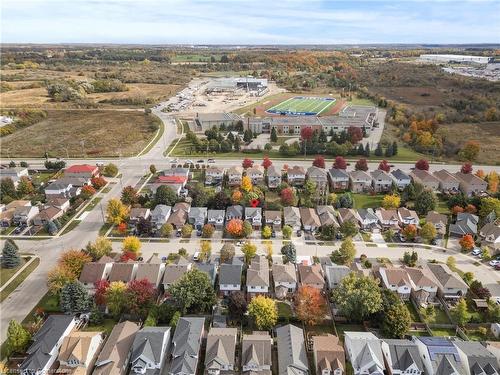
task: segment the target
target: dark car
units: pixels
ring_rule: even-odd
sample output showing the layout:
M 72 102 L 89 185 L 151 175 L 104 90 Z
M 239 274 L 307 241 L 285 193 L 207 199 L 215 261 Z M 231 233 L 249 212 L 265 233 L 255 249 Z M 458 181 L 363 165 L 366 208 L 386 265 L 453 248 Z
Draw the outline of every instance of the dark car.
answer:
M 302 231 L 301 230 L 297 230 L 296 235 L 299 237 L 303 236 L 302 235 Z
M 204 160 L 203 159 L 199 159 L 198 161 L 197 159 L 197 163 L 204 163 Z
M 495 266 L 495 270 L 500 270 L 500 264 L 498 264 Z
M 271 234 L 272 239 L 273 238 L 276 238 L 276 232 L 273 230 Z

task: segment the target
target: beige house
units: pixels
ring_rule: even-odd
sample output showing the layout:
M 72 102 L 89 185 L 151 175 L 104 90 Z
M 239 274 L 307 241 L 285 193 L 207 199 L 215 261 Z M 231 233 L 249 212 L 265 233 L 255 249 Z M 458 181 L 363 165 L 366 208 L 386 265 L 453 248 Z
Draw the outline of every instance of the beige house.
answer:
M 316 212 L 313 208 L 301 207 L 300 210 L 300 214 L 303 227 L 305 231 L 314 231 L 320 227 L 321 223 L 319 217 Z
M 365 192 L 370 190 L 372 186 L 372 177 L 366 172 L 359 170 L 353 171 L 349 173 L 350 180 L 350 184 L 352 192 L 357 193 Z M 391 182 L 392 184 L 392 179 Z
M 260 185 L 264 183 L 264 167 L 258 165 L 248 168 L 246 171 L 246 176 L 250 177 L 252 184 L 256 185 Z
M 459 180 L 454 176 L 446 170 L 442 169 L 443 170 L 436 171 L 432 174 L 439 180 L 439 189 L 443 192 L 455 192 L 459 190 Z
M 268 187 L 272 189 L 277 187 L 281 184 L 282 180 L 282 174 L 280 169 L 273 165 L 271 165 L 267 170 L 267 177 Z
M 440 180 L 427 171 L 425 170 L 414 169 L 410 174 L 410 176 L 412 179 L 414 183 L 418 183 L 424 186 L 424 187 L 433 191 L 437 191 L 439 188 L 440 184 Z
M 448 216 L 443 214 L 441 214 L 435 211 L 429 211 L 426 217 L 426 222 L 429 223 L 433 224 L 436 230 L 439 237 L 443 237 L 446 233 L 447 226 L 448 222 Z
M 404 267 L 407 273 L 412 287 L 411 295 L 415 302 L 420 305 L 434 302 L 437 294 L 437 283 L 434 281 L 433 276 L 428 268 L 424 268 Z
M 272 361 L 272 346 L 273 340 L 267 331 L 255 331 L 251 334 L 246 334 L 243 336 L 242 345 L 241 370 L 244 375 L 271 375 Z
M 243 168 L 239 166 L 232 166 L 227 170 L 228 182 L 229 186 L 237 186 L 241 185 L 242 179 Z
M 455 176 L 459 181 L 459 186 L 461 191 L 468 196 L 475 195 L 487 191 L 487 182 L 478 177 L 472 173 L 466 174 L 460 172 L 456 172 Z
M 274 288 L 275 292 L 277 298 L 282 299 L 286 297 L 288 293 L 294 293 L 297 287 L 297 278 L 295 266 L 291 263 L 287 263 L 285 264 L 273 264 L 272 268 L 272 272 L 274 284 Z
M 293 186 L 302 186 L 305 182 L 306 177 L 306 173 L 304 168 L 300 166 L 293 166 L 293 167 L 287 169 L 287 179 L 289 184 Z
M 235 357 L 237 337 L 238 332 L 237 328 L 211 328 L 207 336 L 205 363 L 205 374 L 214 375 L 229 374 L 233 374 L 236 369 Z
M 59 368 L 62 372 L 74 375 L 86 375 L 91 374 L 98 352 L 103 342 L 102 332 L 93 332 L 73 331 L 63 339 L 58 358 L 60 364 Z
M 323 275 L 322 269 L 320 264 L 307 265 L 300 264 L 298 267 L 298 272 L 301 286 L 309 286 L 318 289 L 324 289 L 325 285 L 325 281 Z
M 411 283 L 408 275 L 406 269 L 402 268 L 389 268 L 381 267 L 379 270 L 380 278 L 384 287 L 398 294 L 399 297 L 403 300 L 409 300 L 411 292 Z
M 314 363 L 316 367 L 316 375 L 343 375 L 345 371 L 345 354 L 343 346 L 339 342 L 339 337 L 330 334 L 312 337 Z

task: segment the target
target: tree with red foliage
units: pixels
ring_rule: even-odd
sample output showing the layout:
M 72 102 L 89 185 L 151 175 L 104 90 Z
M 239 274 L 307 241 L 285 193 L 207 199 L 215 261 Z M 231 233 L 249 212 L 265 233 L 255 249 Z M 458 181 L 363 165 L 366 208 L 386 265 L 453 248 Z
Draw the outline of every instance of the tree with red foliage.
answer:
M 323 156 L 316 156 L 312 164 L 314 166 L 320 168 L 325 168 L 325 160 Z
M 344 157 L 340 156 L 337 156 L 335 159 L 333 166 L 334 167 L 332 168 L 345 170 L 347 167 L 347 163 Z
M 249 168 L 253 166 L 254 162 L 254 161 L 248 158 L 245 158 L 242 163 L 242 167 L 246 169 L 247 168 Z
M 280 194 L 282 204 L 286 206 L 294 205 L 296 201 L 296 197 L 293 188 L 289 187 L 287 187 L 282 190 Z
M 81 192 L 80 194 L 83 199 L 87 199 L 89 198 L 96 193 L 96 189 L 92 186 L 90 185 L 86 185 L 82 187 Z
M 469 213 L 474 214 L 478 211 L 477 210 L 476 206 L 472 205 L 473 204 L 468 204 L 465 208 L 465 212 Z
M 99 177 L 94 177 L 91 179 L 91 183 L 94 188 L 98 190 L 105 186 L 107 182 L 102 176 L 97 176 Z
M 466 235 L 465 235 L 460 239 L 459 243 L 463 251 L 467 251 L 471 250 L 474 246 L 474 240 L 472 236 L 473 235 L 468 234 Z
M 363 136 L 363 132 L 362 132 L 361 128 L 352 126 L 350 126 L 347 131 L 349 138 L 350 142 L 353 144 L 355 144 L 362 140 Z
M 390 166 L 387 160 L 382 160 L 384 161 L 381 161 L 378 167 L 378 169 L 384 171 L 388 173 L 390 172 Z
M 319 289 L 308 286 L 301 286 L 298 290 L 295 300 L 295 310 L 296 310 L 298 319 L 307 325 L 315 325 L 323 321 L 326 310 L 326 302 Z
M 126 233 L 127 229 L 127 224 L 123 222 L 121 223 L 117 226 L 117 230 L 122 234 Z
M 467 162 L 463 164 L 461 168 L 461 173 L 465 174 L 469 174 L 472 173 L 473 169 L 472 164 L 469 162 Z
M 129 283 L 125 294 L 126 296 L 126 303 L 129 310 L 134 314 L 139 317 L 144 318 L 147 314 L 150 308 L 154 302 L 157 292 L 153 284 L 146 279 L 139 280 L 134 280 Z
M 453 215 L 457 215 L 458 213 L 462 213 L 464 212 L 464 208 L 460 206 L 456 205 L 457 206 L 452 207 L 451 211 Z
M 411 241 L 414 240 L 417 234 L 417 227 L 413 224 L 411 224 L 407 226 L 402 230 L 402 233 L 405 237 L 406 239 Z
M 137 254 L 131 251 L 124 251 L 120 257 L 120 261 L 122 262 L 126 262 L 130 260 L 134 260 L 133 261 L 137 260 Z
M 301 130 L 301 139 L 304 140 L 309 141 L 312 139 L 313 133 L 313 129 L 310 127 L 303 127 Z
M 266 170 L 272 165 L 272 161 L 266 156 L 263 160 L 262 165 Z
M 368 169 L 367 160 L 364 158 L 362 158 L 358 160 L 355 165 L 355 170 L 359 171 L 359 170 L 363 171 L 367 171 Z
M 416 169 L 428 171 L 429 169 L 429 164 L 427 160 L 425 159 L 421 159 L 416 162 L 415 167 Z
M 106 291 L 110 284 L 109 281 L 105 280 L 106 279 L 102 279 L 94 283 L 95 291 L 94 299 L 96 304 L 99 305 L 104 305 L 106 304 L 106 300 L 105 295 L 106 295 Z
M 243 221 L 239 219 L 232 219 L 227 223 L 226 228 L 226 230 L 231 236 L 236 237 L 241 237 L 243 234 Z

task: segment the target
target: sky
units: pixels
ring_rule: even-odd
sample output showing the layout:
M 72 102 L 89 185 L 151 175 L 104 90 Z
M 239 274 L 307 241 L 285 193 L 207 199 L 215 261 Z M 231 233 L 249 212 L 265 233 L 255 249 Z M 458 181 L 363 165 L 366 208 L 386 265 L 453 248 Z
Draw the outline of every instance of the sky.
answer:
M 350 44 L 389 43 L 462 44 L 479 43 L 500 43 L 500 0 L 451 1 L 439 0 L 347 1 L 325 0 L 215 0 L 209 1 L 183 0 L 2 0 L 0 4 L 1 18 L 1 43 L 118 43 L 161 44 Z

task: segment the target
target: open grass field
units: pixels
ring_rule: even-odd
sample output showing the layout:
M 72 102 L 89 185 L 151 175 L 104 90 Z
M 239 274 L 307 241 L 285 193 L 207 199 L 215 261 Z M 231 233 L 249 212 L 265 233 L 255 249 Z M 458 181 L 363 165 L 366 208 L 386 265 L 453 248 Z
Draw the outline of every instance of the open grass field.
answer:
M 0 153 L 1 157 L 42 157 L 46 150 L 51 157 L 111 157 L 135 155 L 142 150 L 156 133 L 159 119 L 155 117 L 146 115 L 141 111 L 95 110 L 49 110 L 46 119 L 34 125 L 19 130 L 12 134 L 2 138 L 2 145 Z
M 301 115 L 318 115 L 326 110 L 335 103 L 336 99 L 332 98 L 310 97 L 301 96 L 297 96 L 288 99 L 268 109 L 266 112 L 274 114 Z

